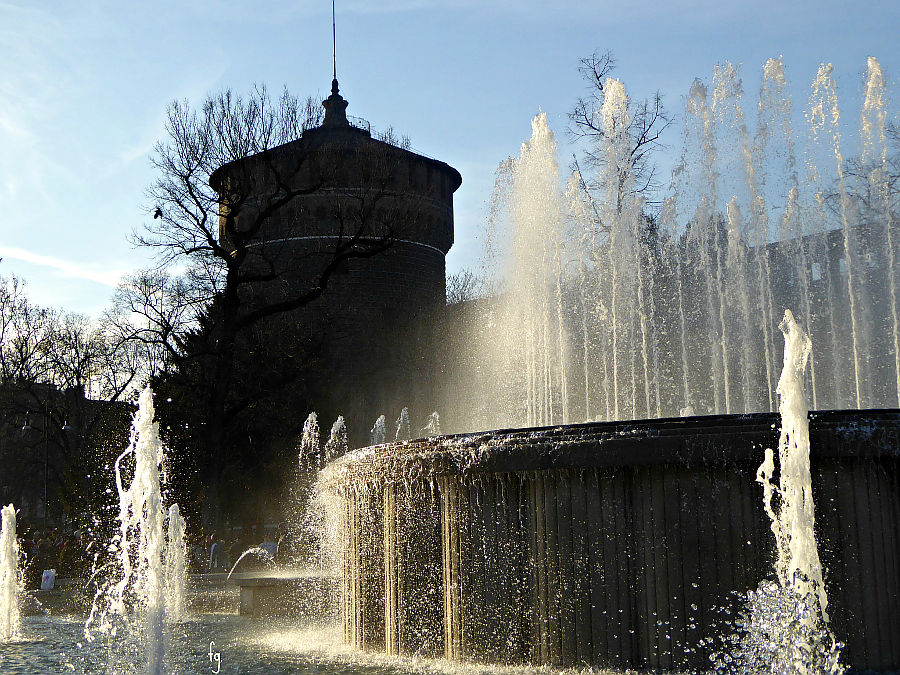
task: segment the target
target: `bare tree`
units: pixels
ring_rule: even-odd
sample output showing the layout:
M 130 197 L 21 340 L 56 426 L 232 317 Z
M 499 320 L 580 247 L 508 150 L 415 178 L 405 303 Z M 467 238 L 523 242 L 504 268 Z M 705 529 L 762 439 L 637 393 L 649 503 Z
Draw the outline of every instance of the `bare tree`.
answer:
M 864 223 L 882 222 L 886 216 L 895 224 L 900 212 L 900 126 L 892 122 L 884 127 L 887 144 L 885 161 L 873 160 L 864 161 L 863 156 L 853 156 L 845 159 L 843 170 L 844 183 L 843 190 L 835 183 L 823 195 L 826 206 L 831 214 L 839 215 L 843 209 L 851 208 L 855 222 Z M 842 195 L 847 196 L 845 202 Z
M 47 364 L 42 357 L 51 338 L 51 332 L 54 316 L 52 311 L 38 307 L 29 302 L 22 282 L 14 276 L 7 279 L 0 277 L 0 384 L 14 384 L 18 382 L 39 381 L 48 379 Z
M 628 133 L 631 140 L 630 161 L 635 181 L 635 192 L 641 194 L 648 204 L 658 204 L 655 193 L 660 187 L 656 175 L 656 167 L 653 161 L 654 154 L 666 148 L 661 139 L 663 134 L 673 122 L 673 118 L 664 106 L 662 94 L 657 90 L 652 96 L 642 99 L 630 99 Z M 588 85 L 588 93 L 578 99 L 569 116 L 572 136 L 590 141 L 584 151 L 584 165 L 587 170 L 594 170 L 603 165 L 605 159 L 601 153 L 596 151 L 596 141 L 605 137 L 600 113 L 605 97 L 605 81 L 615 71 L 616 61 L 612 52 L 608 50 L 602 53 L 598 51 L 580 60 L 579 71 Z M 590 181 L 584 176 L 587 188 Z
M 19 491 L 15 498 L 26 496 L 33 506 L 39 500 L 58 515 L 60 504 L 83 515 L 94 512 L 104 492 L 94 489 L 110 452 L 118 452 L 121 435 L 111 442 L 106 423 L 115 416 L 127 420 L 127 409 L 122 403 L 133 386 L 140 364 L 128 345 L 106 330 L 102 323 L 91 322 L 84 316 L 45 309 L 30 303 L 19 280 L 0 278 L 0 456 L 0 462 L 5 468 L 6 484 Z M 14 495 L 3 495 L 12 501 Z
M 448 275 L 446 281 L 446 301 L 448 305 L 451 305 L 473 300 L 483 295 L 484 288 L 484 284 L 482 279 L 469 269 L 465 269 L 456 273 Z
M 312 98 L 303 101 L 286 93 L 274 102 L 263 87 L 255 87 L 246 98 L 227 92 L 207 98 L 197 110 L 182 101 L 168 107 L 167 138 L 156 145 L 153 163 L 159 174 L 149 190 L 151 219 L 135 239 L 158 252 L 158 268 L 128 279 L 116 296 L 116 309 L 110 315 L 118 332 L 148 351 L 157 369 L 203 380 L 193 394 L 202 401 L 203 430 L 196 433 L 201 455 L 212 460 L 224 453 L 228 428 L 241 413 L 255 406 L 264 387 L 235 386 L 237 362 L 247 353 L 263 353 L 266 334 L 286 328 L 278 321 L 317 300 L 349 260 L 377 256 L 395 243 L 398 221 L 391 184 L 395 177 L 395 155 L 377 149 L 385 144 L 409 146 L 389 129 L 380 144 L 375 141 L 325 153 L 312 130 L 322 122 L 321 106 Z M 332 228 L 326 237 L 315 237 L 322 214 L 298 215 L 304 196 L 330 194 L 326 217 Z M 313 238 L 320 242 L 317 249 L 304 252 L 292 242 Z M 294 370 L 281 369 L 267 390 L 277 389 Z M 366 176 L 351 192 L 345 189 L 347 173 Z M 181 276 L 169 272 L 178 268 L 186 270 Z M 216 476 L 210 476 L 211 489 L 215 491 Z

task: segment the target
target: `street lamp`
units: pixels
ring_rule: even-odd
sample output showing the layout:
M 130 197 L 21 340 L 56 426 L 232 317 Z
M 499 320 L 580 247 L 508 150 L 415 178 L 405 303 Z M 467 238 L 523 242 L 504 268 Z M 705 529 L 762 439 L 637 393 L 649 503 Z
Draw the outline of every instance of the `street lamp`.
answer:
M 49 505 L 48 498 L 48 481 L 49 449 L 49 423 L 50 419 L 49 406 L 49 400 L 45 400 L 44 405 L 44 420 L 43 429 L 44 455 L 44 488 L 43 492 L 44 514 L 44 525 L 45 531 L 48 526 Z
M 44 452 L 44 476 L 43 495 L 44 517 L 44 529 L 48 526 L 49 507 L 48 496 L 49 472 L 49 436 L 51 417 L 49 408 L 50 404 L 49 400 L 44 400 L 44 413 L 42 429 Z M 25 423 L 22 428 L 22 434 L 32 431 L 32 426 L 29 419 L 29 413 L 26 411 L 26 416 Z M 66 419 L 60 429 L 65 432 L 71 431 L 71 427 Z

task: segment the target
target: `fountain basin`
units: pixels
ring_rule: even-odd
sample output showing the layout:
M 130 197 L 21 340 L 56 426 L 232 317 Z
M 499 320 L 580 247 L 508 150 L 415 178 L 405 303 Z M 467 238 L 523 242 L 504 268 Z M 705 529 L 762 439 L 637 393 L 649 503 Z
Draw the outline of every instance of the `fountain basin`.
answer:
M 311 623 L 316 624 L 332 623 L 338 619 L 334 610 L 340 582 L 336 577 L 322 574 L 277 575 L 251 574 L 233 578 L 231 582 L 240 587 L 239 614 L 257 617 L 289 617 L 293 620 L 305 624 Z
M 388 444 L 353 452 L 325 469 L 324 485 L 342 497 L 342 616 L 346 641 L 360 648 L 502 663 L 677 670 L 705 669 L 740 607 L 736 594 L 748 591 L 773 574 L 774 542 L 755 477 L 765 447 L 777 448 L 779 419 L 774 413 L 591 424 L 494 432 Z M 810 427 L 816 526 L 834 633 L 846 644 L 842 660 L 854 670 L 893 671 L 900 664 L 900 410 L 813 412 Z

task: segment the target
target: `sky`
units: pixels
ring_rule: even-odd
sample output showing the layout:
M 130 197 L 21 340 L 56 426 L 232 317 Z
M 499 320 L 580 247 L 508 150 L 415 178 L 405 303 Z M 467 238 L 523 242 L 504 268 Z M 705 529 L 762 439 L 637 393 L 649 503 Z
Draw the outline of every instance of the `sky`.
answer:
M 613 50 L 618 63 L 616 74 L 635 98 L 660 90 L 678 119 L 666 140 L 672 149 L 663 166 L 676 152 L 682 103 L 694 78 L 710 79 L 714 65 L 728 61 L 741 65 L 745 91 L 756 91 L 765 59 L 782 55 L 799 110 L 820 61 L 833 62 L 842 100 L 857 100 L 868 55 L 879 57 L 890 89 L 896 92 L 900 63 L 896 34 L 900 21 L 900 3 L 874 1 L 858 4 L 844 0 L 728 2 L 706 0 L 623 2 L 582 0 L 337 0 L 337 67 L 342 95 L 350 102 L 348 113 L 409 137 L 415 150 L 449 163 L 461 172 L 464 182 L 455 196 L 456 243 L 447 258 L 448 273 L 477 265 L 480 233 L 497 163 L 517 152 L 530 133 L 530 119 L 542 110 L 560 139 L 560 163 L 566 165 L 574 148 L 568 144 L 566 114 L 586 89 L 577 69 L 579 59 L 597 50 Z M 154 143 L 163 138 L 166 105 L 178 98 L 199 104 L 207 94 L 229 88 L 239 93 L 263 83 L 276 95 L 286 86 L 294 95 L 326 97 L 332 71 L 331 4 L 327 1 L 153 0 L 145 2 L 53 0 L 0 0 L 0 276 L 15 275 L 26 281 L 29 295 L 36 304 L 94 315 L 104 310 L 121 275 L 152 265 L 150 253 L 131 244 L 131 234 L 149 220 L 152 212 L 145 192 L 155 176 L 149 160 Z

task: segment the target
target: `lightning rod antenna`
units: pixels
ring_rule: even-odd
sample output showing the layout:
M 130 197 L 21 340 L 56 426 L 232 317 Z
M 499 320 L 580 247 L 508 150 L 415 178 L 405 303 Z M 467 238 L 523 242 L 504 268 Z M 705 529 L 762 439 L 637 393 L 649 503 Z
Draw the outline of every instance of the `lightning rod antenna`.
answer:
M 335 16 L 335 0 L 332 0 L 332 17 L 333 39 L 333 79 L 337 80 L 336 79 L 336 39 Z

